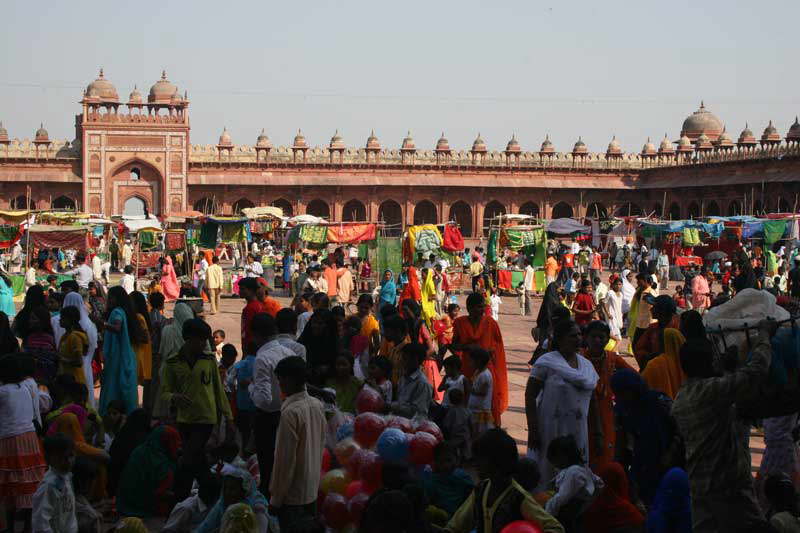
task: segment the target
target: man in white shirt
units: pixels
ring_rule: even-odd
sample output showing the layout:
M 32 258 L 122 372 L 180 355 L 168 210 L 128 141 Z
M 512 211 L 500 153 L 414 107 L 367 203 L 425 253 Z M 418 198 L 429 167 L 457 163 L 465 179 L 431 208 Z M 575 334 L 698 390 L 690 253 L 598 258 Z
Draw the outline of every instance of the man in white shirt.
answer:
M 658 285 L 660 290 L 668 290 L 669 272 L 669 258 L 665 250 L 661 250 L 656 261 L 658 276 Z
M 580 245 L 577 241 L 573 241 L 571 245 L 571 253 L 576 256 L 580 253 Z
M 531 304 L 534 292 L 535 276 L 535 270 L 531 265 L 529 260 L 526 258 L 524 262 L 525 264 L 523 284 L 523 288 L 525 300 L 525 305 L 524 307 L 526 316 L 530 314 L 531 310 Z
M 305 346 L 296 341 L 296 337 L 298 318 L 297 312 L 290 308 L 282 308 L 277 314 L 275 318 L 278 335 L 274 338 L 283 346 L 293 352 L 294 355 L 306 360 L 306 350 Z
M 253 380 L 249 387 L 249 394 L 256 407 L 253 430 L 258 454 L 262 493 L 269 487 L 275 451 L 275 442 L 281 415 L 281 397 L 280 390 L 274 371 L 278 362 L 285 358 L 294 356 L 293 352 L 281 344 L 276 337 L 278 332 L 275 321 L 271 316 L 265 313 L 258 313 L 252 320 L 252 337 L 255 344 L 260 346 L 257 351 L 253 369 Z
M 74 278 L 78 284 L 82 289 L 88 289 L 89 282 L 93 281 L 94 277 L 93 269 L 88 265 L 86 263 L 86 255 L 82 252 L 76 256 L 77 267 L 62 273 L 64 275 L 74 275 Z
M 18 241 L 13 244 L 11 251 L 10 264 L 10 274 L 18 274 L 21 272 L 22 264 L 22 249 L 21 245 Z
M 120 281 L 120 285 L 125 289 L 128 294 L 130 294 L 135 291 L 135 282 L 134 269 L 132 265 L 127 265 L 124 269 L 124 274 Z
M 122 248 L 122 264 L 123 268 L 131 263 L 132 255 L 133 251 L 130 240 L 126 240 Z
M 255 257 L 252 253 L 247 255 L 246 263 L 244 267 L 246 277 L 252 277 L 254 278 L 263 276 L 263 267 L 260 262 L 255 262 Z
M 202 293 L 205 292 L 208 296 L 208 293 L 205 288 L 207 276 L 207 271 L 209 266 L 208 262 L 205 257 L 206 256 L 202 252 L 197 255 L 197 279 L 198 281 L 197 286 L 198 292 Z

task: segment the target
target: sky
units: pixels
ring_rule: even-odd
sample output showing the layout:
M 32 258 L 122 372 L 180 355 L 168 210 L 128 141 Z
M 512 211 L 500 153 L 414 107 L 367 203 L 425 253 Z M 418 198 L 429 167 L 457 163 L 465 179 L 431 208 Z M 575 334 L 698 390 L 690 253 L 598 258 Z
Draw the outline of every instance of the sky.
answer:
M 797 28 L 800 1 L 738 2 L 674 0 L 667 2 L 602 1 L 404 1 L 387 2 L 355 0 L 290 2 L 244 1 L 37 2 L 5 0 L 0 19 L 0 117 L 11 137 L 31 138 L 42 121 L 53 139 L 72 139 L 82 91 L 102 67 L 125 101 L 136 83 L 144 96 L 165 68 L 170 81 L 189 93 L 192 143 L 215 143 L 226 126 L 235 143 L 252 144 L 263 127 L 275 145 L 289 144 L 300 127 L 311 146 L 325 146 L 338 128 L 348 146 L 363 146 L 372 128 L 385 147 L 398 147 L 409 129 L 419 148 L 431 149 L 443 131 L 452 148 L 468 149 L 479 132 L 491 149 L 502 149 L 514 132 L 525 150 L 537 150 L 547 133 L 559 151 L 569 151 L 580 135 L 592 151 L 604 151 L 614 134 L 626 151 L 640 151 L 648 136 L 657 144 L 665 133 L 677 140 L 683 120 L 704 100 L 707 108 L 721 118 L 735 139 L 747 121 L 758 137 L 771 118 L 782 135 L 800 112 Z

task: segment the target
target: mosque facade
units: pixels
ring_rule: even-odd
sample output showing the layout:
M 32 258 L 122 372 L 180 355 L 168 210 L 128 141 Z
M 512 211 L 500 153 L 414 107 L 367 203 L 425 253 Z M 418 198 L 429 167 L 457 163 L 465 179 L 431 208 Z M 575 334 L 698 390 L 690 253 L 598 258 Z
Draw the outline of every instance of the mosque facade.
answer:
M 31 140 L 12 138 L 0 123 L 0 209 L 48 209 L 71 208 L 103 216 L 149 213 L 167 216 L 192 210 L 218 214 L 234 214 L 246 207 L 269 205 L 281 207 L 286 215 L 311 214 L 335 221 L 378 221 L 386 223 L 387 232 L 401 232 L 404 225 L 456 221 L 470 241 L 484 235 L 492 218 L 501 213 L 523 213 L 545 218 L 650 215 L 674 219 L 704 216 L 796 212 L 800 187 L 800 123 L 797 119 L 783 134 L 770 121 L 758 137 L 747 124 L 736 139 L 728 133 L 723 122 L 703 105 L 685 119 L 677 142 L 666 135 L 657 143 L 647 139 L 640 151 L 627 152 L 614 137 L 603 152 L 592 152 L 580 138 L 566 152 L 546 138 L 536 149 L 527 148 L 513 135 L 503 151 L 489 150 L 479 133 L 469 150 L 451 147 L 444 133 L 431 147 L 420 143 L 409 133 L 396 148 L 383 145 L 374 132 L 359 146 L 348 145 L 338 130 L 325 146 L 312 146 L 299 129 L 291 146 L 274 146 L 263 129 L 252 144 L 237 144 L 224 128 L 216 145 L 191 145 L 188 96 L 162 74 L 144 97 L 135 87 L 125 102 L 103 72 L 84 91 L 75 120 L 76 135 L 73 141 L 52 140 L 42 124 Z

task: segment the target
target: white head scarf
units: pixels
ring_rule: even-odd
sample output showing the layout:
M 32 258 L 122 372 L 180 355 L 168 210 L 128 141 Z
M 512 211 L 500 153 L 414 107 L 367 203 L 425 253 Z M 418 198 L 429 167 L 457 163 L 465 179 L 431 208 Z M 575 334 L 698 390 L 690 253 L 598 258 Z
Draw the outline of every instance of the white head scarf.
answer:
M 636 289 L 627 279 L 627 277 L 630 272 L 629 268 L 622 271 L 622 312 L 625 313 L 630 310 L 631 303 L 635 295 Z

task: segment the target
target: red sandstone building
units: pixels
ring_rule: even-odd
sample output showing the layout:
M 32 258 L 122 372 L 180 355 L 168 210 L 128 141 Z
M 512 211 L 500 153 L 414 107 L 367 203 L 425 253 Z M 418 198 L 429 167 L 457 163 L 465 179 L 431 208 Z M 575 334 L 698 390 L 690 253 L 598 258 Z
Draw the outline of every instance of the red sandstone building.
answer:
M 373 131 L 362 148 L 348 146 L 337 131 L 325 147 L 313 147 L 299 130 L 291 146 L 274 146 L 263 130 L 252 145 L 235 144 L 225 129 L 216 146 L 190 144 L 189 100 L 163 73 L 145 99 L 135 87 L 125 103 L 101 69 L 99 77 L 86 88 L 76 120 L 75 141 L 52 141 L 42 125 L 32 141 L 11 139 L 0 123 L 0 208 L 25 208 L 27 186 L 31 186 L 31 209 L 72 208 L 103 215 L 144 212 L 167 214 L 193 209 L 217 213 L 235 213 L 246 207 L 275 204 L 287 214 L 311 214 L 337 221 L 366 220 L 396 224 L 437 223 L 456 219 L 466 236 L 476 238 L 484 234 L 489 220 L 499 213 L 525 213 L 546 218 L 651 214 L 676 219 L 718 214 L 725 215 L 796 210 L 800 183 L 800 124 L 797 119 L 783 138 L 771 122 L 758 139 L 746 125 L 736 141 L 727 132 L 722 121 L 702 105 L 685 120 L 677 143 L 665 135 L 658 147 L 648 139 L 639 153 L 626 153 L 614 138 L 604 153 L 594 153 L 579 139 L 570 151 L 558 151 L 547 137 L 538 150 L 526 151 L 513 135 L 503 152 L 490 151 L 479 134 L 469 151 L 452 148 L 443 133 L 431 150 L 417 144 L 409 132 L 397 149 L 383 146 Z

